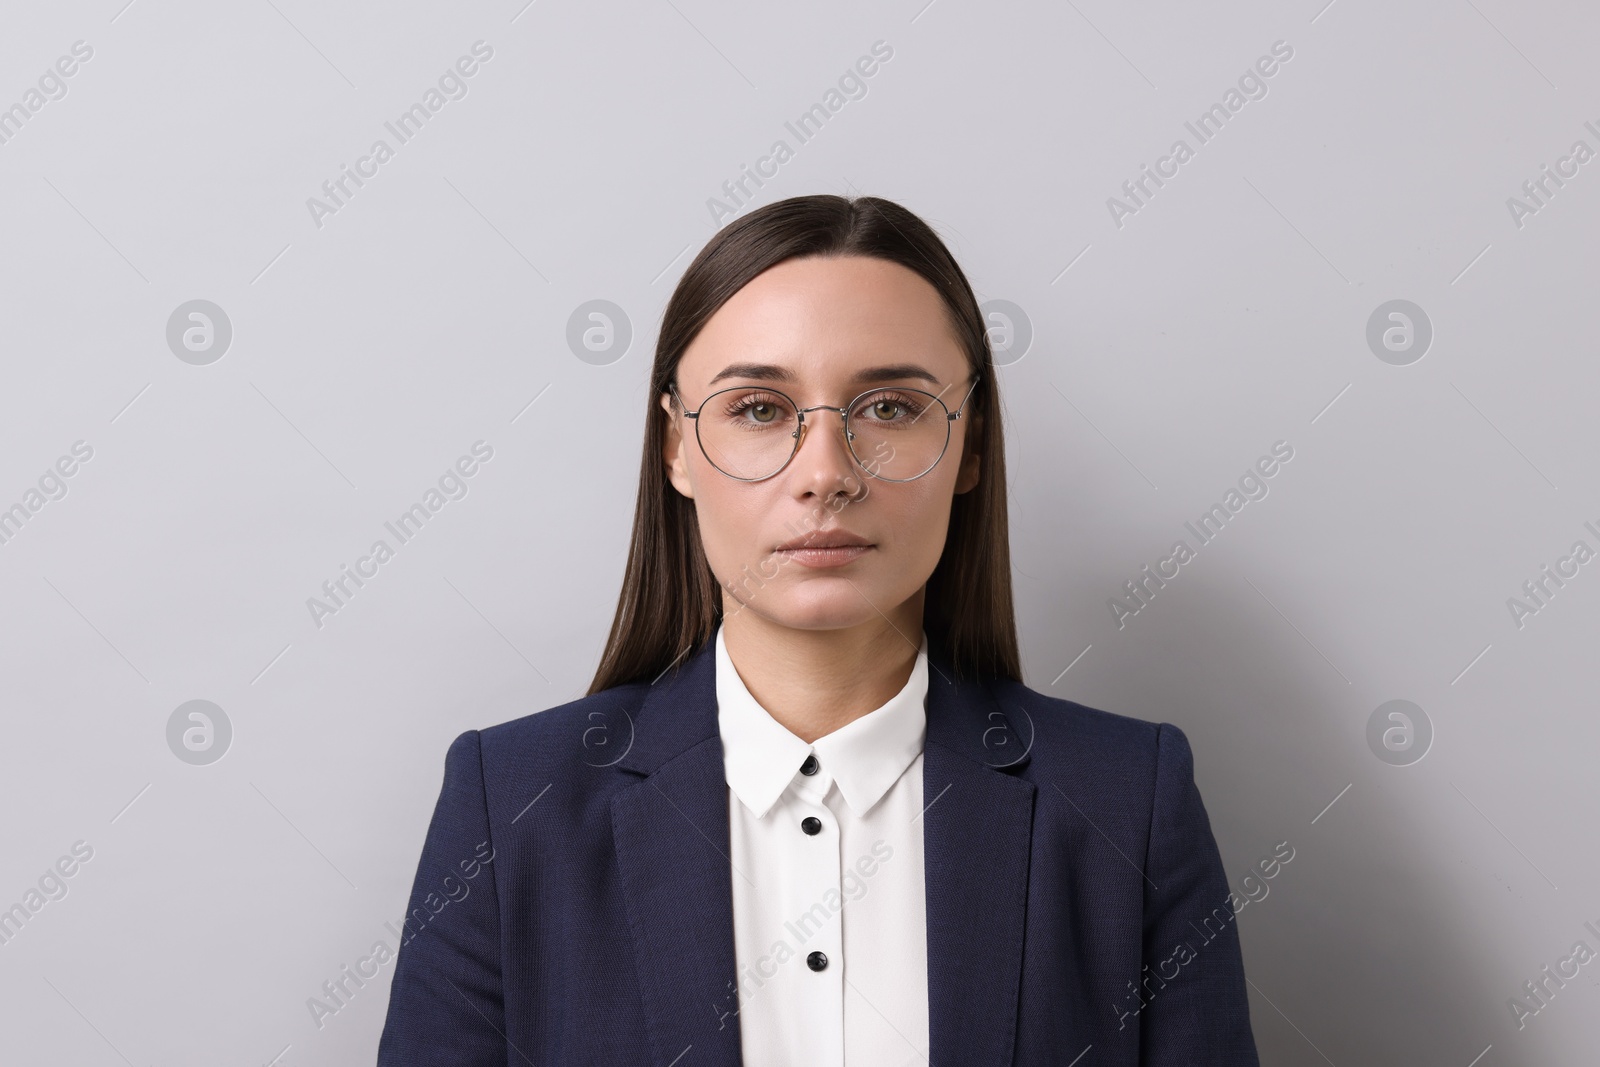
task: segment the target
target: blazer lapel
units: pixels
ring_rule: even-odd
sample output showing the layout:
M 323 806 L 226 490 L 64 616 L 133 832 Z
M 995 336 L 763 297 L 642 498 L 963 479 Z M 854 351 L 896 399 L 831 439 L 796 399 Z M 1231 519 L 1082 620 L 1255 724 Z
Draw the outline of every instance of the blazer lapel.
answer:
M 737 1067 L 741 1065 L 729 845 L 728 794 L 716 717 L 714 647 L 709 641 L 682 666 L 650 687 L 634 724 L 633 743 L 617 767 L 647 777 L 619 791 L 612 803 L 614 841 L 650 1031 L 656 1044 L 658 1067 Z
M 1026 763 L 1032 729 L 1019 736 L 986 688 L 977 682 L 955 683 L 949 662 L 930 658 L 927 736 L 924 753 L 924 847 L 929 998 L 929 1067 L 1010 1065 L 1013 1055 L 1022 964 L 1035 785 L 1012 774 Z

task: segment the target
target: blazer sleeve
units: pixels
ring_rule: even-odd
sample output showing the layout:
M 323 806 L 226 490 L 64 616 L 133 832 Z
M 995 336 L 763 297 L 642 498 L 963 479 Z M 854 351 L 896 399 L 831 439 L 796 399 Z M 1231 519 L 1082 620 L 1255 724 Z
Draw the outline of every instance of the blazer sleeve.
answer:
M 1141 1011 L 1141 1067 L 1258 1067 L 1239 939 L 1228 881 L 1194 776 L 1192 752 L 1186 735 L 1176 726 L 1162 722 L 1157 731 L 1158 756 L 1146 869 L 1141 996 L 1146 1005 Z
M 486 805 L 479 734 L 472 729 L 455 738 L 446 756 L 443 782 L 418 864 L 392 980 L 388 1010 L 378 1049 L 377 1067 L 503 1067 L 508 1058 L 502 990 L 497 880 Z

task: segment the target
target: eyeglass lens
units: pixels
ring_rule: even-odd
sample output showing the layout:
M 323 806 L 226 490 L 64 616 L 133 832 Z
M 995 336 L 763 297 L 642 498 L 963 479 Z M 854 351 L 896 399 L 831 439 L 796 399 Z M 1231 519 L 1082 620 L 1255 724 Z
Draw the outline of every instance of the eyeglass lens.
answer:
M 950 422 L 947 408 L 936 396 L 916 389 L 886 388 L 863 394 L 848 408 L 848 444 L 857 461 L 874 476 L 903 482 L 923 475 L 937 463 L 948 443 Z M 755 481 L 776 474 L 790 459 L 797 447 L 800 418 L 793 401 L 776 391 L 749 387 L 739 387 L 712 394 L 702 405 L 696 420 L 700 442 L 710 462 L 729 476 Z M 809 433 L 833 430 L 828 410 L 808 411 Z

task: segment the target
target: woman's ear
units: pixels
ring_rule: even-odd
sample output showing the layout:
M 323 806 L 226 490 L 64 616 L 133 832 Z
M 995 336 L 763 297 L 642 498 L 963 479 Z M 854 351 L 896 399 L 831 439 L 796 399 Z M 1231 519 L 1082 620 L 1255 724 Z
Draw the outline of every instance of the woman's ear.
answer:
M 681 423 L 675 411 L 671 392 L 662 392 L 659 402 L 667 415 L 667 427 L 663 437 L 663 460 L 669 480 L 683 497 L 693 499 L 693 486 L 688 474 Z

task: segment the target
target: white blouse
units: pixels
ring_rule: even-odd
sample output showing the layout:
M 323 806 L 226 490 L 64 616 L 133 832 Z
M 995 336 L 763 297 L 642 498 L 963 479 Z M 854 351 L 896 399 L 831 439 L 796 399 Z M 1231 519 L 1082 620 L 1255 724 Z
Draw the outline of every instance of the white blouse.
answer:
M 772 718 L 754 699 L 730 662 L 720 625 L 715 640 L 718 719 L 729 791 L 730 853 L 742 1055 L 745 1067 L 896 1067 L 926 1064 L 929 1045 L 923 832 L 923 759 L 928 681 L 926 634 L 907 684 L 883 706 L 808 744 Z

